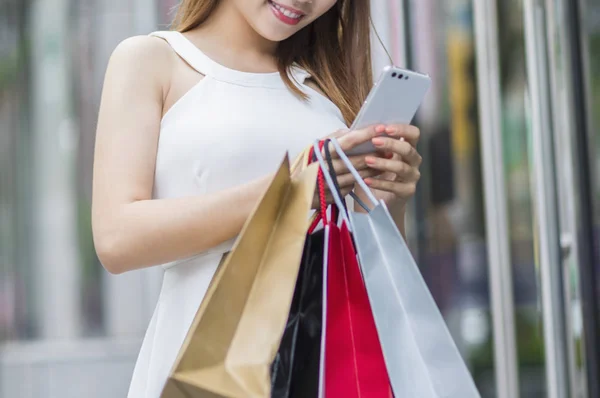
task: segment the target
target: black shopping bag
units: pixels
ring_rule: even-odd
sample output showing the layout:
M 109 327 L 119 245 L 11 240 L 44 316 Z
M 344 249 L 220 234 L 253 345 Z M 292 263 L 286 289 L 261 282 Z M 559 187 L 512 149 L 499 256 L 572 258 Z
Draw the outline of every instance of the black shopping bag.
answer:
M 324 230 L 308 235 L 305 245 L 301 264 L 288 320 L 280 346 L 271 370 L 272 389 L 271 398 L 302 398 L 317 397 L 319 390 L 319 378 L 320 374 L 323 296 Z

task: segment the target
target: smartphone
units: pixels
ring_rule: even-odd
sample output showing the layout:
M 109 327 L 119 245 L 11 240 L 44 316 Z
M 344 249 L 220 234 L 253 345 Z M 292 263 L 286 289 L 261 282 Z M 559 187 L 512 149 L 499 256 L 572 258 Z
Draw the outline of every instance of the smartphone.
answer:
M 377 124 L 410 124 L 422 102 L 431 85 L 431 80 L 428 75 L 392 66 L 386 66 L 368 96 L 354 122 L 351 127 L 351 131 Z M 376 149 L 370 141 L 357 146 L 346 153 L 351 156 L 362 155 L 375 152 Z

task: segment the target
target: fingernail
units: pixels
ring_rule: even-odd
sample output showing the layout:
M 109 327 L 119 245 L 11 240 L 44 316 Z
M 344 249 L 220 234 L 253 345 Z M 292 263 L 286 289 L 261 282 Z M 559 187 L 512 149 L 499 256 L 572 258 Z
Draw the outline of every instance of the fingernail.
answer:
M 381 125 L 377 126 L 375 131 L 378 133 L 384 133 L 386 130 L 386 126 L 384 125 Z
M 365 181 L 364 182 L 368 185 L 372 185 L 373 181 L 371 178 L 367 178 L 363 180 Z
M 372 141 L 373 145 L 377 147 L 379 147 L 384 146 L 385 142 L 382 138 L 373 138 Z
M 365 161 L 368 165 L 372 165 L 376 163 L 376 159 L 372 157 L 367 157 L 366 156 Z

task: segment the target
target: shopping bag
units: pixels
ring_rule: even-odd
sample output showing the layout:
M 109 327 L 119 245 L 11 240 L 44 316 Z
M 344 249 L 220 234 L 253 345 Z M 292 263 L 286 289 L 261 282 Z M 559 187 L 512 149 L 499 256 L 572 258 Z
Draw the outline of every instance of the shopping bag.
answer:
M 325 196 L 320 194 L 321 200 L 320 212 L 315 212 L 320 217 L 313 217 L 305 245 L 298 278 L 296 284 L 293 300 L 285 331 L 281 343 L 271 370 L 272 398 L 307 397 L 316 397 L 320 395 L 322 371 L 323 308 L 324 292 L 324 280 L 326 271 L 324 254 L 325 246 L 325 235 L 323 230 L 314 232 L 322 214 L 326 209 Z M 296 162 L 294 166 L 299 169 L 306 166 L 313 161 L 312 146 L 305 150 L 300 162 Z M 319 168 L 318 179 L 320 189 L 322 194 L 325 187 L 323 172 Z
M 271 369 L 271 398 L 296 398 L 317 397 L 319 390 L 319 380 L 321 360 L 322 311 L 323 289 L 324 234 L 322 230 L 312 234 L 307 237 L 293 299 L 285 331 L 276 356 Z
M 341 159 L 345 162 L 369 198 L 372 206 L 366 214 L 350 212 L 350 218 L 363 276 L 368 293 L 394 394 L 398 397 L 443 398 L 480 398 L 474 382 L 449 332 L 445 322 L 430 293 L 415 261 L 383 202 L 378 202 L 342 150 L 335 138 L 332 142 Z
M 219 268 L 189 330 L 162 395 L 165 398 L 196 398 L 213 397 L 244 398 L 255 397 L 266 398 L 270 396 L 270 369 L 281 340 L 290 308 L 309 222 L 308 214 L 312 204 L 318 168 L 314 166 L 308 167 L 297 178 L 291 179 L 289 162 L 286 156 L 268 189 L 245 225 L 232 250 Z
M 327 269 L 326 278 L 324 374 L 324 397 L 349 397 L 390 398 L 392 394 L 389 379 L 367 293 L 362 277 L 349 228 L 349 221 L 346 214 L 345 204 L 341 196 L 335 196 L 335 204 L 328 217 L 327 212 L 322 212 L 328 250 L 326 258 Z M 339 188 L 327 169 L 320 151 L 315 143 L 315 152 L 325 178 L 335 191 Z M 329 147 L 326 140 L 325 148 Z

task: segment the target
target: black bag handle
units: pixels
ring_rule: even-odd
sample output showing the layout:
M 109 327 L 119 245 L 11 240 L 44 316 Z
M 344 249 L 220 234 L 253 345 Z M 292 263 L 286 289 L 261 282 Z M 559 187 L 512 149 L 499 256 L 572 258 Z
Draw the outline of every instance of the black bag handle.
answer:
M 334 183 L 335 188 L 339 196 L 341 196 L 341 189 L 339 185 L 338 178 L 333 166 L 333 162 L 329 145 L 333 141 L 330 139 L 326 139 L 324 147 L 325 157 L 328 165 L 330 174 Z M 369 208 L 362 199 L 358 197 L 353 190 L 350 194 L 353 199 L 367 212 L 371 212 Z M 344 209 L 348 215 L 347 203 L 344 200 Z

